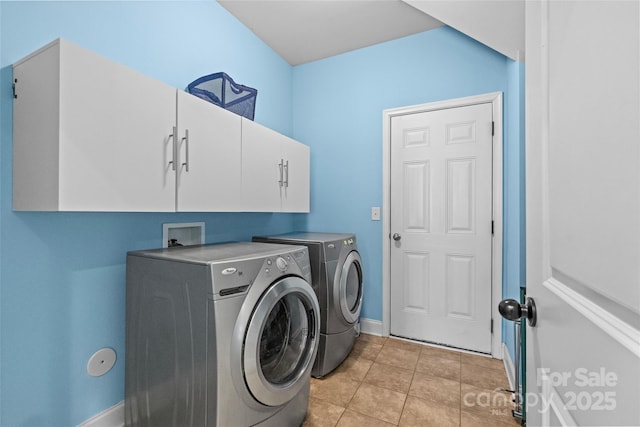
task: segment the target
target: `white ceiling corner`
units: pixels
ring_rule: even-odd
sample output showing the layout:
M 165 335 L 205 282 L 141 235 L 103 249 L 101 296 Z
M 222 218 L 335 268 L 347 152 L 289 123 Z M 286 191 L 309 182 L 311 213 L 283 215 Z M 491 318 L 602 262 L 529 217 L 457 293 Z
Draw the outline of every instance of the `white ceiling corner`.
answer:
M 218 2 L 291 65 L 298 65 L 436 28 L 444 24 L 401 0 L 218 0 Z
M 525 43 L 525 0 L 403 0 L 417 9 L 445 23 L 449 26 L 469 36 L 516 61 L 524 61 Z

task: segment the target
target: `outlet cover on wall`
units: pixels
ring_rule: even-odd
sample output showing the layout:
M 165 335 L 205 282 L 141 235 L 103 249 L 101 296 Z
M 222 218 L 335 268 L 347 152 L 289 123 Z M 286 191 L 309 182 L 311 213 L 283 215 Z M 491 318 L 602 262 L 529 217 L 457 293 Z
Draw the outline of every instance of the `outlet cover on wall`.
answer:
M 205 234 L 205 222 L 194 222 L 192 223 L 169 223 L 163 224 L 163 236 L 162 247 L 166 248 L 170 246 L 184 246 L 204 244 Z

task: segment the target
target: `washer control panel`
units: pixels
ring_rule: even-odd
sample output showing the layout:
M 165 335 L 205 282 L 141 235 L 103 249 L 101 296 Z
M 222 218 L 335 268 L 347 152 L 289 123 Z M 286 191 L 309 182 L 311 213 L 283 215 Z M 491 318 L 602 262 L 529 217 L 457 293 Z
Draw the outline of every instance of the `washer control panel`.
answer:
M 283 272 L 284 272 L 287 270 L 288 266 L 288 262 L 282 257 L 278 257 L 276 260 L 276 265 L 279 270 Z
M 299 247 L 298 250 L 266 258 L 264 262 L 262 271 L 266 278 L 270 280 L 280 275 L 289 274 L 300 275 L 311 284 L 311 275 L 308 251 L 307 247 Z

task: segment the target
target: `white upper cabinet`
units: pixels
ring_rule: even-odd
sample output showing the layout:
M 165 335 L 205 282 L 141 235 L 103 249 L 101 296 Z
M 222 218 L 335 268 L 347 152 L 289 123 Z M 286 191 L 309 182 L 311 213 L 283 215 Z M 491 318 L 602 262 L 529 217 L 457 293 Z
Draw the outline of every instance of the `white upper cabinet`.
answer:
M 178 114 L 177 163 L 178 174 L 177 179 L 177 211 L 240 211 L 242 207 L 241 200 L 241 117 L 201 99 L 182 91 L 177 91 Z
M 52 211 L 148 211 L 161 212 L 270 211 L 309 212 L 309 148 L 301 144 L 201 99 L 148 77 L 60 38 L 14 65 L 14 189 L 13 206 L 15 210 Z M 243 122 L 248 122 L 246 139 L 242 140 Z
M 284 164 L 284 182 L 281 190 L 282 212 L 310 212 L 310 148 L 307 146 L 284 136 L 281 145 L 281 151 Z
M 242 193 L 243 210 L 250 211 L 264 211 L 273 212 L 281 210 L 280 191 L 283 173 L 282 160 L 280 148 L 280 138 L 278 134 L 254 122 L 242 118 Z
M 242 170 L 243 210 L 247 211 L 278 212 L 309 212 L 309 194 L 310 152 L 309 147 L 252 121 L 242 118 Z
M 14 65 L 15 98 L 14 103 L 14 210 L 106 211 L 175 211 L 175 178 L 168 165 L 172 155 L 172 127 L 175 122 L 175 89 L 64 40 L 57 40 Z

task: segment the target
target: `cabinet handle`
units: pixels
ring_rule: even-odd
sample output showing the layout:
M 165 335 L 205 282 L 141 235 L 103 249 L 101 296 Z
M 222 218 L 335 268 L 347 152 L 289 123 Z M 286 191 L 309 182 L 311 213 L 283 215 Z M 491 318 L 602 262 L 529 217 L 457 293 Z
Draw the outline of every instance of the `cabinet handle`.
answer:
M 186 172 L 189 172 L 189 131 L 187 128 L 185 131 L 185 135 L 182 139 L 183 142 L 185 142 L 185 162 L 182 163 L 182 166 L 186 166 L 185 167 Z
M 168 136 L 172 139 L 172 160 L 167 164 L 171 165 L 173 171 L 177 170 L 176 169 L 176 165 L 177 147 L 176 143 L 177 133 L 177 127 L 173 125 L 172 131 L 173 129 L 173 133 Z
M 288 159 L 284 165 L 285 178 L 284 181 L 284 187 L 287 188 L 289 184 L 289 178 Z
M 284 161 L 282 158 L 281 161 L 278 165 L 279 167 L 280 178 L 278 182 L 280 187 L 283 187 L 283 182 L 284 184 L 283 177 L 283 173 Z

